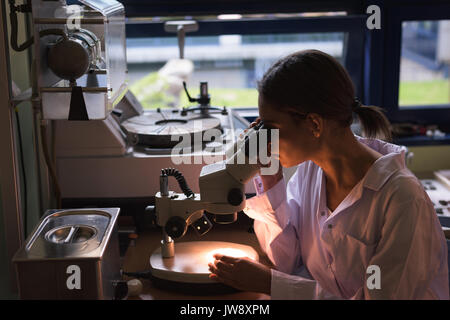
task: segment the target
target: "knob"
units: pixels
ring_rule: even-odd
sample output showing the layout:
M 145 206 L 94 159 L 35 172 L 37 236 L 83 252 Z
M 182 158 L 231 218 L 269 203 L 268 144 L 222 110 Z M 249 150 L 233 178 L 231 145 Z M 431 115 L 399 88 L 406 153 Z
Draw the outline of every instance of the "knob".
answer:
M 182 237 L 186 233 L 187 229 L 187 225 L 186 221 L 182 218 L 178 216 L 173 216 L 166 222 L 165 229 L 166 234 L 172 238 L 176 239 Z
M 243 200 L 243 194 L 241 190 L 237 188 L 234 188 L 229 191 L 227 199 L 230 204 L 234 206 L 237 206 L 241 204 Z

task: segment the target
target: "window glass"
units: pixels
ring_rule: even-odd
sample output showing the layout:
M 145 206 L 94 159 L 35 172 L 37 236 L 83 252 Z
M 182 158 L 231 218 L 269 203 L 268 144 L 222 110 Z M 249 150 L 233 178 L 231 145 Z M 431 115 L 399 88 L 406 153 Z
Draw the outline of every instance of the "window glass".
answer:
M 192 62 L 191 69 L 188 62 L 182 63 L 178 61 L 179 55 L 176 33 L 173 37 L 155 38 L 127 38 L 127 56 L 131 91 L 135 94 L 145 108 L 168 107 L 185 107 L 190 105 L 181 84 L 181 78 L 187 79 L 187 84 L 190 95 L 196 98 L 199 94 L 200 82 L 207 82 L 212 106 L 243 107 L 257 107 L 257 96 L 256 83 L 273 62 L 286 55 L 302 49 L 317 49 L 331 54 L 343 63 L 344 41 L 345 33 L 341 32 L 322 33 L 243 35 L 195 36 L 191 33 L 186 33 L 184 57 Z
M 450 58 L 450 20 L 437 20 L 435 21 L 405 21 L 402 25 L 402 38 L 400 72 L 399 99 L 399 108 L 405 107 L 440 105 L 448 105 L 450 101 L 450 84 L 449 80 Z

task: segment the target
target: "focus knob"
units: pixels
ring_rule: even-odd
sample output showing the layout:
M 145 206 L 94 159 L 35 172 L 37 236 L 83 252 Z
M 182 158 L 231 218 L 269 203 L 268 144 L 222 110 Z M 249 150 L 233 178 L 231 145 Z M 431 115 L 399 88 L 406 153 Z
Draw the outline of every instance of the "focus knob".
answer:
M 165 226 L 165 231 L 167 235 L 174 239 L 182 237 L 186 233 L 187 229 L 187 225 L 185 220 L 182 218 L 178 216 L 174 216 L 170 218 L 169 219 Z
M 234 206 L 237 206 L 241 204 L 243 200 L 243 193 L 240 189 L 236 188 L 234 188 L 229 191 L 227 199 L 230 204 Z

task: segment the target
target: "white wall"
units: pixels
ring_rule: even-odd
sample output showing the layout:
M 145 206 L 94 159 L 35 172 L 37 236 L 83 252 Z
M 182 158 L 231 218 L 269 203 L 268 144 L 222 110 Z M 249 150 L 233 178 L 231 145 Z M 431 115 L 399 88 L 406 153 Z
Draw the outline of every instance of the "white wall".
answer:
M 445 169 L 450 169 L 450 146 L 445 145 L 443 146 L 421 146 L 409 147 L 409 150 L 414 153 L 413 159 L 410 165 L 409 164 L 409 169 L 414 173 L 420 178 L 425 178 L 432 177 L 434 171 Z

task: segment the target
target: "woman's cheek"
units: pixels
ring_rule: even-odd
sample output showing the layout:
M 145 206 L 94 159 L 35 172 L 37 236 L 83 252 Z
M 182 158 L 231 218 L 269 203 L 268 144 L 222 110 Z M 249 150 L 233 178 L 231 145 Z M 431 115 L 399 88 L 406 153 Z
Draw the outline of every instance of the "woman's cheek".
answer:
M 298 139 L 294 140 L 286 141 L 283 144 L 283 148 L 280 147 L 280 158 L 280 162 L 284 162 L 283 166 L 289 167 L 297 165 L 303 162 L 308 159 L 307 158 L 305 152 L 299 145 L 299 143 Z M 281 161 L 282 157 L 284 161 Z M 280 141 L 280 145 L 281 147 L 281 143 Z
M 290 154 L 292 151 L 292 149 L 290 149 L 289 144 L 285 143 L 287 142 L 280 139 L 279 144 L 279 159 L 282 166 L 285 166 L 289 164 L 289 160 Z

